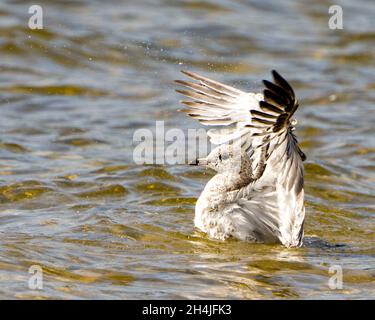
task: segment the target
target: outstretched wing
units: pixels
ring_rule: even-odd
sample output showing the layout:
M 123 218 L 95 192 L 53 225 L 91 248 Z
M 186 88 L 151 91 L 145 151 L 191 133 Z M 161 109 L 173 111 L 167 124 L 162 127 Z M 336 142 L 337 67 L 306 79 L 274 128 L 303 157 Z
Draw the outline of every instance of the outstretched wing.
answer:
M 257 224 L 261 223 L 268 228 L 278 228 L 278 236 L 281 242 L 287 246 L 296 246 L 301 244 L 303 233 L 304 210 L 303 201 L 303 161 L 306 157 L 300 149 L 296 138 L 293 133 L 294 127 L 292 117 L 299 106 L 293 89 L 286 80 L 273 70 L 273 82 L 263 80 L 265 88 L 262 94 L 246 93 L 242 91 L 190 72 L 182 72 L 197 82 L 192 82 L 177 80 L 179 84 L 189 89 L 176 91 L 192 99 L 192 101 L 182 101 L 188 108 L 182 111 L 206 125 L 220 127 L 207 131 L 212 143 L 221 144 L 240 139 L 242 145 L 248 152 L 253 164 L 252 170 L 257 180 L 256 188 L 263 188 L 270 189 L 270 198 L 266 203 L 262 199 L 262 192 L 254 190 L 254 186 L 249 186 L 248 195 L 244 194 L 243 200 L 240 204 L 243 212 L 248 213 L 249 222 L 255 219 Z M 252 198 L 247 197 L 251 192 Z
M 246 125 L 259 131 L 254 136 L 264 136 L 262 148 L 267 150 L 264 161 L 265 167 L 263 174 L 264 178 L 258 185 L 271 188 L 270 196 L 267 202 L 264 201 L 266 194 L 261 192 L 251 192 L 254 196 L 249 200 L 243 201 L 242 209 L 250 213 L 266 211 L 267 214 L 258 215 L 258 219 L 263 220 L 265 225 L 277 225 L 279 240 L 288 247 L 302 245 L 304 219 L 305 215 L 304 200 L 304 170 L 302 161 L 307 158 L 299 147 L 296 137 L 293 133 L 294 129 L 292 117 L 299 105 L 292 88 L 287 81 L 276 72 L 272 71 L 274 82 L 263 81 L 265 88 L 263 92 L 263 100 L 259 102 L 260 110 L 251 110 L 252 124 Z
M 251 115 L 249 111 L 253 108 L 255 109 L 259 108 L 259 102 L 262 98 L 262 94 L 247 93 L 232 87 L 201 76 L 191 72 L 183 71 L 181 72 L 199 82 L 194 82 L 178 80 L 174 81 L 189 90 L 175 90 L 179 93 L 193 100 L 180 102 L 189 108 L 179 111 L 184 112 L 204 125 L 219 127 L 208 131 L 208 135 L 213 144 L 220 144 L 225 143 L 237 138 L 242 135 L 255 131 L 245 126 L 251 123 Z
M 279 143 L 269 143 L 273 140 L 278 142 L 281 136 L 288 132 L 291 139 L 296 140 L 292 134 L 291 117 L 299 106 L 292 88 L 276 71 L 272 71 L 274 83 L 264 80 L 265 89 L 263 94 L 248 93 L 191 72 L 181 71 L 197 82 L 175 80 L 178 84 L 187 88 L 189 90 L 175 90 L 179 93 L 193 100 L 180 102 L 189 108 L 180 110 L 205 125 L 217 127 L 208 131 L 208 135 L 212 144 L 222 144 L 241 139 L 242 146 L 248 151 L 253 161 L 254 169 L 262 167 L 275 148 L 279 146 Z M 303 153 L 298 149 L 303 159 Z M 296 141 L 295 146 L 299 147 Z M 260 175 L 263 170 L 259 170 Z

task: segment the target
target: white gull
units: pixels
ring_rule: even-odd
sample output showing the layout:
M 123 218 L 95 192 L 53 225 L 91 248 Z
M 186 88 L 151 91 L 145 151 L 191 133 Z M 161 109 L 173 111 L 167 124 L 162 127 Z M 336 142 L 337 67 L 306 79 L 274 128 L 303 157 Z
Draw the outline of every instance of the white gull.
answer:
M 303 163 L 305 156 L 299 147 L 293 131 L 296 120 L 291 118 L 298 107 L 294 91 L 287 81 L 276 72 L 272 70 L 273 82 L 265 80 L 263 93 L 247 93 L 232 87 L 190 72 L 181 71 L 194 80 L 193 82 L 177 80 L 178 84 L 186 87 L 191 90 L 176 90 L 193 100 L 181 102 L 189 107 L 184 112 L 204 125 L 217 127 L 207 131 L 211 142 L 218 145 L 205 159 L 197 159 L 195 164 L 209 167 L 218 172 L 206 185 L 197 202 L 195 212 L 195 226 L 211 238 L 222 240 L 232 237 L 246 241 L 268 243 L 281 243 L 287 247 L 298 247 L 302 245 L 305 213 L 304 202 L 304 176 Z

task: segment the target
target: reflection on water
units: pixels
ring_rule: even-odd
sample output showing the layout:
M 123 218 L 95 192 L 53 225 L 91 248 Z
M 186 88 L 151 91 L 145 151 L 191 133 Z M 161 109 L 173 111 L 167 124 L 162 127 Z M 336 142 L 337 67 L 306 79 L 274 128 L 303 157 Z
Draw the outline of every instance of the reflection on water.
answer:
M 373 3 L 365 1 L 344 4 L 344 30 L 329 30 L 328 25 L 328 4 L 324 1 L 303 4 L 292 0 L 275 3 L 260 1 L 134 1 L 128 4 L 113 0 L 104 3 L 85 1 L 74 2 L 40 1 L 45 10 L 45 30 L 32 31 L 27 28 L 28 9 L 22 0 L 0 4 L 0 126 L 0 298 L 332 298 L 372 298 L 375 292 L 374 207 L 374 166 L 375 154 L 373 106 L 375 102 Z M 164 120 L 167 127 L 187 129 L 198 125 L 175 111 L 179 106 L 173 83 L 183 67 L 247 90 L 260 90 L 262 79 L 269 76 L 269 70 L 275 68 L 293 83 L 302 103 L 297 115 L 299 122 L 297 131 L 302 147 L 308 158 L 306 165 L 306 242 L 303 248 L 290 250 L 278 246 L 249 244 L 236 241 L 212 242 L 192 228 L 195 200 L 212 173 L 187 166 L 138 166 L 132 161 L 134 131 L 139 128 L 155 128 L 155 120 Z M 40 291 L 28 290 L 29 266 L 37 264 L 44 269 L 44 288 Z M 341 291 L 328 289 L 329 268 L 334 265 L 343 267 L 344 287 Z

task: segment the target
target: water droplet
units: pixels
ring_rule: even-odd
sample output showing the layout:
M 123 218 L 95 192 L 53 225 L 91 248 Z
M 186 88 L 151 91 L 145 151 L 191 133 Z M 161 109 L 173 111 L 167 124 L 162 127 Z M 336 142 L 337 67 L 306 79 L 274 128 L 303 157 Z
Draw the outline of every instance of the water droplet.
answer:
M 329 96 L 329 100 L 331 101 L 335 101 L 337 98 L 338 97 L 334 94 L 333 94 Z

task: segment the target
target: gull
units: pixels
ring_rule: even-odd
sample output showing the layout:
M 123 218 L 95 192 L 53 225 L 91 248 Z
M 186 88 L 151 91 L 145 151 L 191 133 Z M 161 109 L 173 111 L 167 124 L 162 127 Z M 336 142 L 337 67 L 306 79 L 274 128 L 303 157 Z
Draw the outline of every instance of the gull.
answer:
M 304 174 L 303 161 L 307 158 L 299 146 L 294 132 L 297 121 L 292 117 L 299 105 L 292 87 L 277 71 L 272 70 L 273 81 L 263 80 L 264 89 L 262 93 L 249 93 L 185 70 L 181 72 L 192 79 L 188 81 L 176 80 L 177 84 L 185 87 L 177 92 L 191 99 L 180 102 L 189 108 L 181 110 L 204 125 L 213 127 L 207 133 L 211 143 L 218 146 L 210 152 L 207 157 L 195 160 L 192 164 L 213 168 L 217 174 L 208 182 L 196 203 L 194 223 L 196 228 L 207 234 L 209 238 L 219 240 L 234 238 L 244 241 L 260 243 L 279 243 L 289 248 L 302 246 L 303 242 L 305 210 L 304 203 Z

